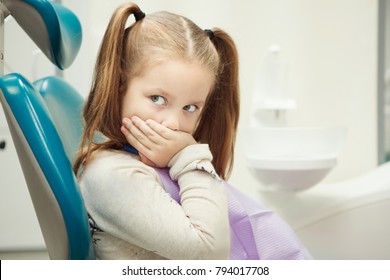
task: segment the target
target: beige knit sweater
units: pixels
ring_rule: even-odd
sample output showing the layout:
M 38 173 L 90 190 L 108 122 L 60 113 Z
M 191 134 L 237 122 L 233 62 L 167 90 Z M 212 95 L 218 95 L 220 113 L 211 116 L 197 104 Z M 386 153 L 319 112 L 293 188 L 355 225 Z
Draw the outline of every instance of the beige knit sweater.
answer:
M 181 205 L 174 201 L 164 189 L 159 176 L 154 169 L 142 163 L 138 156 L 122 151 L 113 150 L 96 152 L 93 159 L 85 170 L 80 180 L 80 188 L 89 214 L 101 231 L 94 232 L 93 237 L 96 256 L 100 259 L 227 259 L 229 255 L 229 247 L 230 241 L 227 199 L 224 186 L 217 176 L 211 163 L 212 156 L 207 145 L 203 144 L 196 144 L 187 147 L 177 154 L 169 164 L 171 178 L 178 181 L 180 188 Z

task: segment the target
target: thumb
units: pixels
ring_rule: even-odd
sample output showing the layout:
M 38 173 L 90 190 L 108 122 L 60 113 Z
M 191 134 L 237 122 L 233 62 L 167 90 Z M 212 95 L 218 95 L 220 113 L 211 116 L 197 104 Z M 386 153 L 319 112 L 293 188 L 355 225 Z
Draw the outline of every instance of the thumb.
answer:
M 144 155 L 141 153 L 139 153 L 139 154 L 141 161 L 147 165 L 151 166 L 152 167 L 156 167 L 156 164 L 150 160 Z

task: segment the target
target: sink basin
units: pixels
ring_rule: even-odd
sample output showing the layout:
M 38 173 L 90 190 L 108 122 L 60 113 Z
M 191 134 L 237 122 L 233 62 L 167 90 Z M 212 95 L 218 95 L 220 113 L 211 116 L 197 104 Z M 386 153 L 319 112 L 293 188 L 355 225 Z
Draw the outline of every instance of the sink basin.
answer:
M 253 128 L 243 131 L 243 142 L 246 148 L 245 153 L 246 160 L 249 170 L 260 183 L 262 189 L 267 190 L 299 191 L 304 190 L 313 186 L 322 180 L 337 163 L 338 157 L 345 139 L 346 129 L 341 127 L 336 127 L 332 128 Z

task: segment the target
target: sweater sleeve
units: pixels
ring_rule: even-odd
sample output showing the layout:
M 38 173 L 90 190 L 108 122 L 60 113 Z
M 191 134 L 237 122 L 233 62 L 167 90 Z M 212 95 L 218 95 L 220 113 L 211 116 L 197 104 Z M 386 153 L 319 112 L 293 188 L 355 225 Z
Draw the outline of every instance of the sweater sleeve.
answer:
M 197 144 L 186 148 L 177 155 L 170 163 L 172 179 L 177 179 L 180 187 L 181 205 L 175 202 L 165 191 L 155 170 L 145 165 L 132 155 L 120 152 L 106 152 L 93 159 L 86 169 L 80 183 L 81 188 L 88 211 L 100 228 L 104 231 L 125 241 L 169 259 L 226 259 L 229 255 L 230 236 L 226 193 L 223 185 L 212 173 L 196 166 L 211 166 L 211 155 L 207 146 Z

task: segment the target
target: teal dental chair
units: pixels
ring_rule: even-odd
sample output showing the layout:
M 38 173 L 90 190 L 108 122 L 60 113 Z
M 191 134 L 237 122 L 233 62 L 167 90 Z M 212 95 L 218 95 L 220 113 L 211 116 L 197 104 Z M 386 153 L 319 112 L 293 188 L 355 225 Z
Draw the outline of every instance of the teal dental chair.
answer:
M 87 213 L 72 168 L 73 157 L 78 145 L 82 130 L 81 123 L 81 109 L 84 101 L 77 92 L 62 79 L 55 77 L 47 77 L 32 84 L 20 74 L 14 73 L 0 77 L 0 99 L 15 146 L 40 226 L 50 259 L 95 259 L 90 234 Z M 61 69 L 70 66 L 78 52 L 81 42 L 81 26 L 75 15 L 64 7 L 52 2 L 41 0 L 5 0 L 0 3 L 1 11 L 5 16 L 12 15 L 20 25 L 44 53 L 51 62 Z

